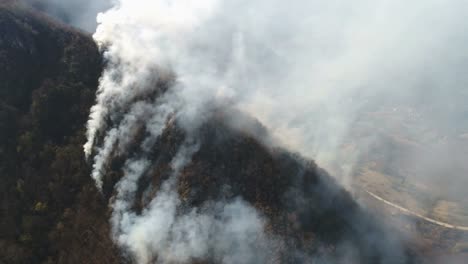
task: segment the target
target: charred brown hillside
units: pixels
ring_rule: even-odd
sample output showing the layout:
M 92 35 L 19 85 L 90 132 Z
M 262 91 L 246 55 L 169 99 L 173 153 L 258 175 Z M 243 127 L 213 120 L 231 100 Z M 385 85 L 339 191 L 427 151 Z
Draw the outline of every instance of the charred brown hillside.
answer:
M 254 205 L 268 220 L 268 232 L 284 241 L 277 250 L 281 258 L 277 259 L 278 263 L 307 263 L 311 261 L 325 261 L 322 263 L 344 263 L 351 247 L 353 251 L 353 263 L 415 263 L 415 257 L 397 237 L 378 225 L 373 218 L 360 208 L 348 193 L 343 189 L 324 171 L 313 162 L 279 148 L 270 148 L 261 143 L 254 137 L 242 130 L 236 129 L 224 121 L 228 119 L 225 114 L 220 113 L 203 125 L 197 134 L 201 140 L 199 149 L 194 155 L 191 162 L 181 172 L 178 185 L 178 192 L 183 202 L 183 208 L 202 208 L 208 201 L 232 201 L 239 197 Z M 133 209 L 139 213 L 150 201 L 144 192 L 149 184 L 153 187 L 150 196 L 155 196 L 164 181 L 170 177 L 171 171 L 169 164 L 176 154 L 185 137 L 183 130 L 174 123 L 169 125 L 156 144 L 150 156 L 152 166 L 143 178 L 139 180 L 139 191 Z M 121 169 L 125 160 L 139 156 L 138 146 L 142 143 L 137 138 L 131 151 L 122 155 L 115 155 L 108 167 L 109 172 L 104 179 L 104 195 L 110 199 L 113 195 L 114 184 L 122 177 Z M 255 126 L 256 133 L 266 133 L 260 124 L 245 117 L 250 126 Z M 208 260 L 195 263 L 213 263 Z

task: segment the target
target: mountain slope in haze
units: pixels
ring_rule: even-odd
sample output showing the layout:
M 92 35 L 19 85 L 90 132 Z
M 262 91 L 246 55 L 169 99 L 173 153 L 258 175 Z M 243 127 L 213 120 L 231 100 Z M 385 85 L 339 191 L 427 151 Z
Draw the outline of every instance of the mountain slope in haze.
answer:
M 307 263 L 313 261 L 322 261 L 326 263 L 415 263 L 415 257 L 398 238 L 378 225 L 373 218 L 361 209 L 347 192 L 343 189 L 324 171 L 314 163 L 279 148 L 271 148 L 264 145 L 243 130 L 234 128 L 225 122 L 227 114 L 221 113 L 203 125 L 199 133 L 201 139 L 199 149 L 182 171 L 177 186 L 177 191 L 182 200 L 182 208 L 203 208 L 207 201 L 231 201 L 240 197 L 257 208 L 267 219 L 268 232 L 283 242 L 276 252 L 280 257 L 269 261 L 281 263 Z M 155 196 L 161 186 L 171 175 L 171 169 L 168 165 L 174 158 L 185 137 L 183 130 L 178 128 L 176 124 L 171 124 L 163 133 L 150 157 L 151 167 L 145 177 L 139 180 L 139 188 L 134 210 L 141 213 L 150 201 L 145 192 L 149 184 Z M 114 155 L 104 179 L 104 193 L 110 198 L 113 193 L 113 186 L 122 176 L 121 169 L 130 154 Z M 256 126 L 256 130 L 262 132 L 262 126 L 246 117 L 249 126 Z M 211 263 L 209 258 L 200 263 Z M 135 146 L 140 145 L 137 139 Z
M 113 200 L 115 183 L 122 177 L 122 168 L 126 159 L 138 152 L 138 136 L 133 143 L 135 147 L 127 153 L 113 155 L 104 178 L 103 193 L 97 191 L 90 176 L 90 166 L 85 161 L 82 149 L 86 119 L 93 101 L 102 67 L 101 55 L 90 37 L 35 13 L 13 5 L 1 4 L 0 9 L 0 142 L 1 207 L 0 222 L 0 263 L 117 263 L 132 262 L 131 258 L 117 248 L 111 240 L 109 200 Z M 358 263 L 413 263 L 414 258 L 399 239 L 390 235 L 353 201 L 352 197 L 334 182 L 332 178 L 312 162 L 281 149 L 267 146 L 239 127 L 233 127 L 224 121 L 230 110 L 224 109 L 200 127 L 200 147 L 181 174 L 176 190 L 187 208 L 202 206 L 206 201 L 231 200 L 240 197 L 254 206 L 268 219 L 268 231 L 285 241 L 278 250 L 280 258 L 275 262 L 286 263 L 299 263 L 310 261 L 310 256 L 316 256 L 330 262 L 344 263 L 348 260 Z M 186 136 L 176 124 L 169 124 L 158 140 L 151 155 L 152 169 L 139 183 L 139 194 L 133 207 L 138 214 L 145 207 L 144 186 L 152 186 L 155 193 L 170 173 L 170 163 Z M 242 117 L 242 121 L 255 128 L 256 133 L 267 133 L 260 124 L 248 117 Z M 211 263 L 211 259 L 200 259 L 198 263 Z

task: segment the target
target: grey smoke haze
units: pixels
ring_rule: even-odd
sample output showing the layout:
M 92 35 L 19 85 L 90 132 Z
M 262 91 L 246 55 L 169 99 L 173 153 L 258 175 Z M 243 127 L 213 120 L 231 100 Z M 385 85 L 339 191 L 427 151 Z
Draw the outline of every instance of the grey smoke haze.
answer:
M 356 127 L 356 121 L 364 119 L 366 113 L 404 108 L 410 108 L 414 113 L 423 115 L 417 126 L 398 127 L 394 125 L 386 130 L 394 129 L 417 138 L 420 130 L 429 129 L 441 134 L 461 135 L 468 130 L 465 105 L 467 77 L 464 71 L 466 65 L 467 23 L 463 22 L 468 12 L 466 0 L 439 1 L 435 0 L 407 3 L 403 1 L 294 1 L 259 1 L 203 1 L 196 3 L 189 1 L 174 1 L 169 4 L 142 2 L 129 3 L 121 1 L 119 9 L 112 10 L 101 16 L 102 24 L 96 34 L 97 42 L 114 42 L 108 54 L 130 50 L 122 59 L 130 61 L 127 72 L 132 71 L 141 80 L 139 73 L 151 75 L 147 68 L 170 67 L 176 75 L 184 95 L 190 103 L 187 114 L 217 97 L 260 119 L 285 145 L 325 164 L 346 164 L 343 173 L 350 171 L 362 152 L 366 153 L 369 149 L 358 147 L 357 152 L 343 161 L 337 162 L 340 147 L 345 143 L 357 141 L 364 146 L 377 137 L 375 131 L 387 124 L 387 120 L 372 120 L 373 127 L 365 141 L 355 138 L 351 130 Z M 415 165 L 420 161 L 413 155 L 408 155 Z M 441 160 L 449 158 L 442 154 L 434 157 Z M 138 66 L 132 67 L 131 61 L 139 61 Z M 132 82 L 124 76 L 124 82 Z M 455 179 L 461 176 L 451 173 Z M 173 26 L 164 27 L 164 22 Z
M 177 121 L 187 134 L 196 138 L 197 127 L 210 116 L 213 105 L 224 105 L 235 108 L 260 120 L 277 140 L 278 144 L 317 160 L 319 164 L 335 172 L 345 185 L 352 182 L 352 172 L 364 156 L 381 155 L 395 163 L 395 167 L 424 168 L 423 172 L 415 173 L 425 180 L 440 180 L 443 173 L 445 185 L 439 192 L 448 192 L 467 176 L 445 165 L 455 161 L 437 139 L 444 138 L 461 140 L 468 131 L 466 99 L 468 79 L 466 72 L 468 35 L 468 2 L 462 0 L 388 1 L 258 0 L 253 1 L 189 0 L 160 1 L 138 0 L 119 0 L 112 9 L 98 16 L 99 25 L 94 36 L 109 64 L 101 79 L 96 104 L 91 110 L 87 133 L 88 141 L 84 147 L 87 157 L 95 153 L 93 176 L 100 187 L 103 165 L 113 151 L 125 152 L 128 141 L 136 131 L 134 125 L 143 122 L 149 135 L 143 147 L 149 149 L 168 123 Z M 114 203 L 113 227 L 119 244 L 128 248 L 141 263 L 146 263 L 157 253 L 162 263 L 185 260 L 203 255 L 212 250 L 227 258 L 231 252 L 214 249 L 213 240 L 204 240 L 206 248 L 192 248 L 205 236 L 214 237 L 225 235 L 215 228 L 219 223 L 213 222 L 213 230 L 199 224 L 204 221 L 210 222 L 218 210 L 210 209 L 208 213 L 195 210 L 186 215 L 176 215 L 178 200 L 172 181 L 177 181 L 177 172 L 163 187 L 142 216 L 133 215 L 129 207 L 136 183 L 149 166 L 144 159 L 129 161 L 123 177 L 117 188 L 118 194 Z M 261 217 L 245 202 L 223 203 L 222 208 L 236 208 L 255 230 L 239 230 L 240 237 L 234 243 L 253 243 L 249 234 L 264 237 Z M 399 159 L 393 159 L 391 148 L 382 139 L 383 134 L 414 140 L 432 150 L 430 155 L 416 151 L 395 152 Z M 196 231 L 194 239 L 175 244 L 180 233 L 186 233 L 186 226 L 194 226 Z M 188 256 L 163 256 L 175 248 L 181 248 Z M 161 94 L 156 101 L 133 102 L 152 94 Z M 149 226 L 166 226 L 165 231 L 143 232 Z M 354 152 L 342 154 L 343 145 L 354 144 Z M 165 81 L 173 84 L 165 91 L 155 84 Z M 370 118 L 377 113 L 384 113 L 384 117 Z M 185 161 L 190 159 L 191 153 L 183 156 Z M 254 258 L 244 263 L 257 263 Z M 101 136 L 105 142 L 97 142 Z
M 25 2 L 40 10 L 45 12 L 54 17 L 64 22 L 89 32 L 94 32 L 97 26 L 96 17 L 97 14 L 106 10 L 112 6 L 112 0 L 22 0 Z

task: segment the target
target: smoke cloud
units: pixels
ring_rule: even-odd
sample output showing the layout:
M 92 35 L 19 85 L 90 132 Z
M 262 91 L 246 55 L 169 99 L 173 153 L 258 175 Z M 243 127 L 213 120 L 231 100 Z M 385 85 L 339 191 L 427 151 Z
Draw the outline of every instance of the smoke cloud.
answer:
M 464 117 L 467 110 L 464 106 L 467 79 L 463 73 L 467 58 L 463 48 L 467 42 L 465 17 L 467 4 L 462 0 L 417 2 L 409 4 L 403 1 L 361 1 L 350 3 L 339 1 L 296 1 L 289 3 L 278 1 L 213 1 L 194 2 L 188 1 L 174 1 L 167 3 L 138 1 L 134 3 L 121 2 L 113 9 L 99 16 L 101 24 L 95 36 L 97 41 L 108 48 L 106 55 L 109 61 L 126 69 L 108 69 L 109 73 L 104 76 L 102 86 L 111 87 L 101 93 L 100 100 L 120 94 L 119 100 L 131 100 L 139 86 L 121 92 L 117 87 L 130 87 L 137 81 L 151 80 L 154 70 L 159 68 L 174 73 L 181 91 L 180 100 L 188 102 L 184 113 L 193 115 L 209 101 L 217 100 L 236 107 L 259 119 L 286 146 L 316 160 L 331 170 L 337 163 L 341 166 L 332 170 L 348 176 L 362 155 L 370 152 L 369 148 L 378 140 L 382 130 L 416 140 L 418 136 L 459 138 L 468 131 Z M 101 101 L 94 109 L 89 134 L 91 143 L 95 129 L 102 127 L 100 115 L 105 116 L 108 105 Z M 403 152 L 404 160 L 410 159 L 412 164 L 431 164 L 410 153 Z M 354 142 L 358 147 L 352 154 L 340 155 L 342 146 Z M 394 115 L 388 118 L 368 118 L 369 113 L 378 113 L 390 110 Z M 438 147 L 430 160 L 449 161 Z M 388 121 L 394 117 L 406 120 L 413 118 L 417 123 L 402 124 Z M 461 179 L 460 173 L 451 171 L 451 179 Z M 367 135 L 358 134 L 365 122 Z M 424 138 L 423 145 L 432 140 Z M 390 153 L 385 148 L 381 153 Z
M 83 148 L 88 157 L 94 156 L 93 177 L 101 189 L 105 165 L 112 153 L 126 153 L 132 139 L 144 130 L 145 137 L 140 147 L 143 151 L 138 158 L 127 160 L 122 178 L 117 186 L 112 219 L 114 236 L 120 245 L 128 249 L 139 263 L 157 261 L 161 263 L 184 262 L 211 254 L 224 263 L 263 263 L 265 259 L 257 248 L 270 248 L 275 242 L 264 233 L 264 221 L 256 210 L 241 199 L 211 204 L 185 212 L 179 211 L 180 200 L 175 189 L 179 174 L 197 150 L 197 130 L 218 106 L 230 107 L 260 120 L 277 140 L 277 144 L 298 152 L 337 173 L 345 185 L 352 181 L 352 172 L 366 156 L 390 152 L 382 140 L 382 134 L 398 135 L 407 139 L 425 135 L 422 145 L 443 134 L 460 139 L 468 130 L 468 126 L 461 124 L 468 110 L 465 106 L 467 75 L 463 73 L 468 55 L 462 52 L 468 43 L 466 23 L 468 4 L 462 0 L 441 1 L 433 0 L 408 3 L 404 1 L 303 1 L 257 0 L 253 1 L 189 0 L 160 1 L 138 0 L 119 0 L 111 9 L 98 15 L 98 26 L 94 38 L 104 53 L 107 64 L 87 126 L 87 142 Z M 181 126 L 190 140 L 181 146 L 172 163 L 172 174 L 140 215 L 133 213 L 132 207 L 138 181 L 151 167 L 148 158 L 158 137 L 173 121 Z M 423 164 L 430 172 L 434 159 L 445 165 L 450 158 L 445 155 L 444 148 L 431 147 L 433 154 L 421 157 L 416 153 L 403 151 L 401 160 L 396 161 L 396 168 L 409 160 L 414 168 Z M 452 171 L 443 174 L 452 181 L 464 180 L 464 176 Z M 396 122 L 391 117 L 369 118 L 389 111 L 398 117 Z M 342 153 L 344 145 L 354 145 L 354 151 Z M 398 118 L 416 120 L 405 127 Z
M 96 17 L 97 14 L 106 10 L 112 6 L 113 2 L 112 0 L 22 0 L 23 2 L 56 18 L 64 22 L 89 32 L 94 32 L 97 26 Z
M 181 213 L 179 209 L 181 201 L 176 190 L 177 177 L 190 158 L 198 149 L 198 144 L 191 142 L 186 142 L 179 150 L 171 163 L 173 173 L 170 178 L 163 183 L 156 196 L 142 213 L 138 215 L 131 210 L 137 189 L 138 179 L 142 177 L 151 164 L 145 159 L 127 161 L 124 171 L 124 176 L 117 185 L 117 194 L 112 204 L 113 212 L 111 220 L 113 224 L 113 234 L 118 244 L 130 251 L 138 263 L 187 263 L 192 260 L 210 257 L 217 260 L 221 263 L 267 263 L 269 248 L 275 243 L 263 233 L 264 221 L 254 208 L 239 198 L 230 202 L 209 203 L 200 208 L 193 208 L 187 212 Z

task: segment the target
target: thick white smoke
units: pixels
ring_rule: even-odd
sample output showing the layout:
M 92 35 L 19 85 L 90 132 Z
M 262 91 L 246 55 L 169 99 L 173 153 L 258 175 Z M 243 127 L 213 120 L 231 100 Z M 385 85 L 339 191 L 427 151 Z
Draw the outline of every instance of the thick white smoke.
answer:
M 343 171 L 351 170 L 358 155 L 367 151 L 365 146 L 345 158 L 337 154 L 344 143 L 355 140 L 351 132 L 356 120 L 361 119 L 366 108 L 407 97 L 412 103 L 427 92 L 453 87 L 450 91 L 456 95 L 468 79 L 457 72 L 467 63 L 461 53 L 468 41 L 464 20 L 468 4 L 462 0 L 440 1 L 385 1 L 261 0 L 171 0 L 119 0 L 112 9 L 98 16 L 98 26 L 94 38 L 104 52 L 107 66 L 101 79 L 96 105 L 92 107 L 84 149 L 87 156 L 94 155 L 93 177 L 100 188 L 109 157 L 116 152 L 125 153 L 131 139 L 143 127 L 149 135 L 143 142 L 142 149 L 149 151 L 168 123 L 175 120 L 196 143 L 196 129 L 211 113 L 212 106 L 226 105 L 245 112 L 260 120 L 282 144 L 308 157 L 317 159 L 320 164 L 339 164 Z M 258 256 L 242 246 L 265 240 L 262 219 L 251 206 L 241 201 L 197 209 L 181 215 L 177 210 L 180 201 L 174 186 L 177 181 L 177 173 L 190 159 L 194 150 L 180 149 L 184 161 L 174 167 L 174 173 L 140 216 L 132 212 L 131 207 L 138 180 L 150 166 L 145 157 L 127 162 L 123 177 L 117 186 L 112 223 L 119 244 L 129 249 L 140 263 L 148 263 L 156 259 L 161 262 L 183 262 L 204 256 L 210 252 L 226 263 L 231 263 L 227 248 L 237 247 L 247 258 L 243 263 L 258 263 Z M 240 226 L 230 220 L 234 215 L 252 226 Z M 230 241 L 221 225 L 226 226 L 236 234 Z M 434 102 L 441 96 L 427 96 L 429 102 Z M 170 83 L 169 87 L 161 88 L 161 83 Z M 220 237 L 228 244 L 218 244 Z M 420 89 L 427 84 L 430 90 Z
M 181 201 L 177 192 L 177 179 L 180 172 L 190 160 L 192 154 L 198 150 L 198 145 L 193 142 L 186 142 L 180 149 L 171 164 L 173 171 L 172 176 L 163 183 L 156 196 L 144 210 L 141 214 L 136 214 L 131 208 L 134 202 L 138 179 L 143 176 L 150 164 L 146 159 L 128 160 L 124 170 L 124 176 L 117 185 L 117 193 L 112 204 L 113 211 L 112 218 L 113 235 L 119 245 L 129 250 L 138 263 L 188 263 L 193 260 L 210 257 L 217 260 L 221 263 L 266 263 L 272 248 L 276 242 L 263 232 L 264 223 L 261 217 L 253 207 L 240 199 L 230 202 L 223 202 L 207 204 L 202 208 L 193 208 L 184 213 L 178 212 Z
M 168 71 L 176 75 L 180 98 L 184 103 L 188 122 L 209 101 L 216 100 L 236 106 L 257 118 L 288 147 L 316 160 L 326 167 L 339 163 L 344 171 L 350 171 L 355 160 L 359 155 L 368 151 L 365 145 L 388 120 L 377 120 L 367 138 L 359 139 L 349 131 L 357 127 L 355 122 L 369 113 L 404 107 L 408 107 L 420 112 L 423 105 L 439 105 L 431 114 L 440 117 L 425 117 L 422 127 L 435 126 L 437 130 L 457 130 L 459 135 L 465 132 L 459 125 L 463 109 L 452 110 L 454 101 L 466 96 L 462 89 L 468 80 L 460 71 L 467 64 L 463 46 L 468 43 L 466 22 L 467 4 L 464 0 L 436 1 L 378 1 L 360 0 L 356 2 L 315 0 L 286 2 L 277 0 L 235 1 L 212 0 L 208 1 L 121 1 L 111 10 L 99 16 L 100 25 L 94 37 L 99 44 L 107 47 L 106 55 L 110 66 L 103 78 L 97 106 L 93 107 L 85 150 L 89 155 L 96 131 L 104 127 L 104 117 L 114 114 L 114 107 L 120 107 L 152 86 L 134 84 L 154 81 L 156 72 Z M 343 145 L 355 141 L 360 145 L 355 152 L 344 157 L 337 154 Z M 418 134 L 421 127 L 397 128 L 401 133 Z M 416 164 L 422 163 L 412 155 L 408 156 Z M 454 120 L 450 124 L 439 119 Z M 436 158 L 443 159 L 442 153 Z
M 104 50 L 108 65 L 102 79 L 98 94 L 97 104 L 93 107 L 88 127 L 88 141 L 84 149 L 88 157 L 92 152 L 98 134 L 104 135 L 104 141 L 95 149 L 93 177 L 98 186 L 102 187 L 102 177 L 106 163 L 115 151 L 124 152 L 140 128 L 138 124 L 143 124 L 149 135 L 143 142 L 141 148 L 148 153 L 174 115 L 190 136 L 209 111 L 205 106 L 213 100 L 226 97 L 215 83 L 215 76 L 199 77 L 190 61 L 179 60 L 180 56 L 188 56 L 191 43 L 185 37 L 195 37 L 196 28 L 204 22 L 214 10 L 216 2 L 183 2 L 172 4 L 159 1 L 152 4 L 151 12 L 140 13 L 146 9 L 134 10 L 138 6 L 128 1 L 99 17 L 101 23 L 94 37 Z M 183 213 L 178 212 L 181 201 L 176 190 L 178 174 L 196 151 L 196 143 L 182 146 L 172 163 L 173 175 L 162 186 L 148 206 L 140 215 L 132 211 L 138 182 L 151 164 L 144 158 L 127 161 L 122 178 L 116 187 L 116 195 L 112 203 L 113 212 L 112 219 L 113 235 L 119 245 L 127 249 L 139 263 L 184 263 L 194 259 L 210 257 L 225 263 L 265 263 L 268 251 L 273 242 L 263 231 L 264 225 L 263 220 L 254 208 L 241 200 L 209 205 Z M 166 91 L 157 84 L 170 82 L 175 77 L 173 86 Z M 155 95 L 156 101 L 140 100 Z M 150 4 L 149 0 L 137 4 Z M 188 69 L 186 74 L 179 67 Z

